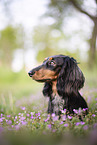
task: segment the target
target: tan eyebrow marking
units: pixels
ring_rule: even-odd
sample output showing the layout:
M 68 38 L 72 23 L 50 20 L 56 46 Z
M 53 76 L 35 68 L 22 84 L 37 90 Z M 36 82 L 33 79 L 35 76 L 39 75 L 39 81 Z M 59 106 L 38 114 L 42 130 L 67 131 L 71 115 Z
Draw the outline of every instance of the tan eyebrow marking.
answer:
M 52 57 L 48 59 L 50 60 L 54 59 L 52 58 Z

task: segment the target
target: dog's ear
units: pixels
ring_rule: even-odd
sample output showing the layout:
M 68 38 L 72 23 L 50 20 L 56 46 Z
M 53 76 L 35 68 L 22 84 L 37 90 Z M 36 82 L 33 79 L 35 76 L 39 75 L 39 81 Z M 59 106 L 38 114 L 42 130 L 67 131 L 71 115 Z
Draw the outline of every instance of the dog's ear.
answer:
M 73 58 L 67 57 L 64 59 L 64 63 L 60 72 L 59 75 L 57 82 L 57 88 L 59 95 L 63 96 L 63 94 L 69 95 L 70 94 L 73 92 L 75 92 L 75 93 L 83 87 L 85 79 L 83 74 L 79 67 L 78 66 L 76 60 Z
M 47 83 L 47 81 L 44 85 L 43 90 L 44 91 L 42 91 L 44 96 L 51 96 L 52 92 L 52 84 L 51 83 Z

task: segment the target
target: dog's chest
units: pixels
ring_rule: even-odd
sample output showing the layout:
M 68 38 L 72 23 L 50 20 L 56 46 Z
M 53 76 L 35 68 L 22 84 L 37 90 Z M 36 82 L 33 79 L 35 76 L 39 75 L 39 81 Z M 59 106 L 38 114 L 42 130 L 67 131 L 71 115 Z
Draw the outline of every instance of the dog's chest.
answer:
M 64 99 L 60 96 L 57 94 L 53 94 L 52 96 L 53 100 L 52 98 L 53 111 L 53 114 L 54 112 L 57 116 L 59 113 L 60 112 L 63 110 L 64 106 Z

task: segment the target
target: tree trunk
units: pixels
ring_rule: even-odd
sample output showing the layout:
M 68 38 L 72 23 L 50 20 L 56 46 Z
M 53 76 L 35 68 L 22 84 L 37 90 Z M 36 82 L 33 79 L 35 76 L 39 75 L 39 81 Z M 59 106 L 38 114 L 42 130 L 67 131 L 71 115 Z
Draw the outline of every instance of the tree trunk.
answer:
M 92 35 L 90 42 L 90 46 L 89 57 L 89 66 L 91 67 L 95 64 L 96 60 L 96 48 L 97 34 L 97 19 L 96 18 L 92 21 L 94 21 L 94 25 Z

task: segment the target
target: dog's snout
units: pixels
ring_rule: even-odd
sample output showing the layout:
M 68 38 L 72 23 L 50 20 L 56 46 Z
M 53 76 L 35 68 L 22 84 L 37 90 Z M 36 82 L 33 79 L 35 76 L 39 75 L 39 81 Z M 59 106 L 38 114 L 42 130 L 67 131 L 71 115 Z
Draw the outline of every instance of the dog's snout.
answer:
M 35 71 L 32 71 L 28 72 L 28 74 L 31 78 L 35 73 Z

